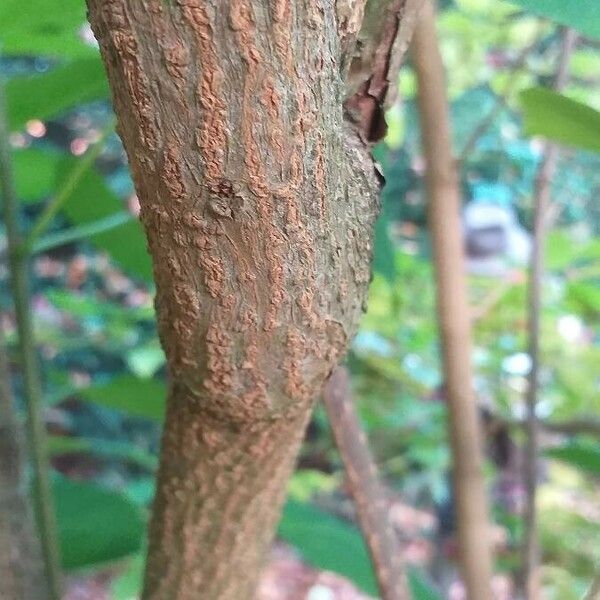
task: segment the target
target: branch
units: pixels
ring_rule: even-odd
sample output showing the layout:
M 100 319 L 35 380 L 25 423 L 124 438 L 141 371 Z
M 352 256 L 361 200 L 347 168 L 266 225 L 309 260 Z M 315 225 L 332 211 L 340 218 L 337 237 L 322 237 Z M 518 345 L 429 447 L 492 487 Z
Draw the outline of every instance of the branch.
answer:
M 521 53 L 513 63 L 508 73 L 509 77 L 502 93 L 496 97 L 496 101 L 494 105 L 490 110 L 475 127 L 466 142 L 458 158 L 458 162 L 461 166 L 466 160 L 474 149 L 479 140 L 487 131 L 507 106 L 510 97 L 514 91 L 519 80 L 517 74 L 525 65 L 528 58 L 537 47 L 539 40 L 535 40 L 534 42 L 522 49 Z
M 461 197 L 456 163 L 452 154 L 451 131 L 444 67 L 437 39 L 434 4 L 427 1 L 413 39 L 413 61 L 418 83 L 418 102 L 424 154 L 426 159 L 426 184 L 428 196 L 428 221 L 431 235 L 436 279 L 437 306 L 449 416 L 450 437 L 453 462 L 453 483 L 458 531 L 461 570 L 468 597 L 474 599 L 489 598 L 492 568 L 490 531 L 483 468 L 483 454 L 479 418 L 473 389 L 471 325 L 460 218 Z
M 27 431 L 34 476 L 34 497 L 36 513 L 45 565 L 47 586 L 51 600 L 59 600 L 61 596 L 61 581 L 58 542 L 52 494 L 50 489 L 48 456 L 46 450 L 46 433 L 41 413 L 42 405 L 40 383 L 30 308 L 30 300 L 27 261 L 20 251 L 20 235 L 18 229 L 18 207 L 14 186 L 10 158 L 9 133 L 6 116 L 4 90 L 0 81 L 0 188 L 3 200 L 2 205 L 7 237 L 11 284 L 14 302 L 24 386 L 24 396 L 28 414 Z
M 359 522 L 368 546 L 383 600 L 408 600 L 410 597 L 407 580 L 402 562 L 399 544 L 389 520 L 384 491 L 378 477 L 376 467 L 369 450 L 366 437 L 357 416 L 351 395 L 348 373 L 344 367 L 338 367 L 333 372 L 324 389 L 323 398 L 337 447 L 343 461 L 348 483 L 356 508 Z
M 544 268 L 543 257 L 546 228 L 546 219 L 551 198 L 551 183 L 556 171 L 559 155 L 559 146 L 547 143 L 537 177 L 534 195 L 534 221 L 533 242 L 529 281 L 529 319 L 528 326 L 529 348 L 528 352 L 531 359 L 531 369 L 529 374 L 526 401 L 526 433 L 527 437 L 524 464 L 524 481 L 526 492 L 526 502 L 524 514 L 523 579 L 526 595 L 529 600 L 536 600 L 541 597 L 539 577 L 539 551 L 537 537 L 536 490 L 537 476 L 538 428 L 536 409 L 538 399 L 540 338 L 541 292 Z M 571 29 L 565 29 L 563 34 L 562 49 L 554 83 L 554 89 L 559 92 L 566 84 L 570 59 L 577 36 Z

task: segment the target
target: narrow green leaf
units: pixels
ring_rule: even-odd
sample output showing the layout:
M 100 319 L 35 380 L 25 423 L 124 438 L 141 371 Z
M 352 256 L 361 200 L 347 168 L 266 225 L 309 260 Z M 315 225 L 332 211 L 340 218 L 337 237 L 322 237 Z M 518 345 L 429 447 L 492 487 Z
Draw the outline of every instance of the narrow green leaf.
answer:
M 550 19 L 560 24 L 571 27 L 588 36 L 600 39 L 600 8 L 597 0 L 510 0 L 511 3 L 516 4 L 536 14 Z
M 53 482 L 53 486 L 59 529 L 59 535 L 63 567 L 67 570 L 78 569 L 115 561 L 139 552 L 145 531 L 145 525 L 141 510 L 120 494 L 106 490 L 91 484 L 71 481 L 58 476 Z
M 79 396 L 83 399 L 107 407 L 123 411 L 133 416 L 147 418 L 159 422 L 163 421 L 166 395 L 166 387 L 164 383 L 156 380 L 142 379 L 125 375 L 116 378 L 104 385 L 90 387 L 79 392 Z
M 123 210 L 123 204 L 109 189 L 101 175 L 91 168 L 79 178 L 62 210 L 71 223 L 76 226 L 87 225 L 107 218 Z M 95 233 L 90 236 L 90 241 L 98 248 L 107 251 L 115 262 L 130 274 L 150 281 L 152 277 L 152 266 L 146 247 L 146 239 L 138 220 L 132 220 L 116 228 Z M 68 157 L 59 168 L 57 187 L 68 177 L 77 161 Z
M 45 119 L 61 113 L 81 103 L 110 97 L 104 68 L 98 55 L 91 58 L 78 59 L 57 67 L 46 73 L 33 75 L 14 77 L 7 82 L 6 91 L 9 125 L 12 130 L 20 129 L 29 119 Z
M 584 442 L 569 442 L 561 446 L 549 449 L 543 453 L 547 456 L 565 462 L 579 469 L 595 475 L 600 475 L 600 445 Z
M 34 242 L 31 251 L 33 253 L 38 253 L 47 251 L 51 249 L 59 247 L 65 244 L 80 241 L 98 234 L 108 232 L 134 220 L 132 214 L 122 211 L 108 216 L 99 220 L 77 226 L 72 227 L 62 231 L 45 235 Z
M 523 108 L 526 134 L 531 135 L 540 135 L 556 142 L 591 151 L 600 152 L 600 112 L 586 105 L 560 94 L 547 89 L 538 87 L 525 90 L 521 95 L 521 100 Z
M 52 456 L 78 454 L 86 454 L 106 459 L 118 459 L 138 466 L 149 471 L 155 471 L 157 467 L 158 461 L 156 457 L 128 443 L 101 439 L 78 438 L 63 436 L 50 436 L 48 439 L 48 447 L 49 451 Z

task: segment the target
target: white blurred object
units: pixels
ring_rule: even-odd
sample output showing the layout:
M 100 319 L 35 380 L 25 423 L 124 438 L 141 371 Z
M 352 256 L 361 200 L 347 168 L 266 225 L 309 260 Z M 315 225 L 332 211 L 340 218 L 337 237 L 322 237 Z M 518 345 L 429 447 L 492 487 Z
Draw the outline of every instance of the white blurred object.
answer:
M 515 212 L 511 207 L 485 201 L 475 201 L 466 205 L 463 211 L 463 221 L 468 271 L 473 274 L 489 276 L 503 276 L 510 266 L 523 266 L 528 263 L 531 250 L 531 236 L 518 222 Z

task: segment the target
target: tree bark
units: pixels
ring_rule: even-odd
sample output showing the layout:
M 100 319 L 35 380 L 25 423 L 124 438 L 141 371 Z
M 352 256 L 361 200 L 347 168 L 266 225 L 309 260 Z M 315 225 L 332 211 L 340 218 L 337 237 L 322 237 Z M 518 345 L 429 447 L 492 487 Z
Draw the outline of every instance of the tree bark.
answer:
M 345 352 L 362 312 L 370 276 L 371 234 L 378 203 L 379 184 L 367 145 L 343 119 L 343 104 L 346 92 L 342 74 L 362 18 L 365 1 L 205 0 L 88 0 L 89 16 L 107 68 L 120 133 L 129 158 L 154 267 L 159 334 L 166 353 L 171 383 L 156 497 L 150 531 L 144 599 L 242 599 L 251 597 L 264 552 L 272 538 L 286 486 L 312 405 L 330 371 Z
M 434 4 L 428 0 L 415 30 L 412 55 L 418 82 L 418 97 L 424 153 L 426 160 L 426 181 L 428 196 L 428 221 L 431 233 L 437 288 L 437 306 L 441 340 L 453 464 L 453 487 L 457 524 L 461 572 L 470 600 L 483 600 L 491 598 L 491 545 L 486 493 L 482 467 L 483 455 L 476 402 L 474 397 L 471 358 L 471 332 L 462 231 L 460 216 L 461 200 L 456 163 L 452 154 L 452 145 L 444 69 L 437 41 Z

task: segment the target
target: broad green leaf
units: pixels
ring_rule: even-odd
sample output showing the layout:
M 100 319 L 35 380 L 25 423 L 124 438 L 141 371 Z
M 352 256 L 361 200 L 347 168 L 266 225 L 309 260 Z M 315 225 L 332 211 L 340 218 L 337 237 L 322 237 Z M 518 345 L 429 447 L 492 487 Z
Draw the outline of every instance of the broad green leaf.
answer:
M 152 268 L 150 258 L 146 249 L 146 239 L 141 226 L 137 219 L 112 229 L 90 236 L 90 242 L 99 248 L 108 252 L 113 260 L 127 272 L 147 280 L 152 280 Z M 75 225 L 85 224 L 95 222 L 123 210 L 122 202 L 110 190 L 102 177 L 94 170 L 90 169 L 84 173 L 75 186 L 63 209 L 65 216 Z M 57 188 L 61 187 L 76 163 L 75 159 L 69 158 L 64 160 L 59 168 Z
M 561 24 L 571 27 L 588 36 L 600 39 L 600 7 L 597 0 L 510 0 L 510 2 L 518 5 L 538 15 L 548 18 Z
M 109 97 L 109 90 L 104 69 L 99 56 L 75 60 L 57 67 L 46 73 L 15 77 L 9 80 L 6 85 L 9 127 L 13 130 L 20 129 L 29 119 L 45 119 L 54 116 L 82 103 Z
M 155 471 L 157 467 L 158 461 L 156 457 L 143 450 L 125 442 L 118 442 L 110 440 L 68 437 L 66 436 L 50 436 L 48 440 L 48 449 L 52 457 L 53 456 L 72 454 L 87 454 L 101 458 L 108 459 L 116 459 L 129 462 L 149 471 Z
M 600 475 L 600 445 L 591 443 L 574 441 L 566 443 L 562 446 L 549 449 L 543 453 L 547 456 L 565 462 L 579 469 L 595 475 Z
M 71 481 L 58 476 L 53 483 L 53 488 L 58 522 L 62 564 L 65 569 L 72 570 L 115 561 L 139 552 L 145 531 L 145 523 L 140 509 L 120 494 L 103 489 L 95 485 Z
M 31 148 L 12 151 L 12 162 L 15 180 L 16 192 L 19 199 L 27 202 L 40 200 L 47 196 L 53 191 L 57 168 L 62 158 L 62 154 Z
M 159 422 L 163 421 L 166 395 L 166 387 L 164 383 L 156 380 L 142 379 L 126 375 L 116 378 L 104 385 L 95 386 L 84 389 L 79 392 L 79 396 L 84 400 L 92 402 L 110 408 L 123 411 L 133 416 L 147 418 Z
M 525 90 L 521 95 L 525 121 L 525 130 L 528 135 L 539 135 L 559 143 L 574 146 L 582 149 L 600 152 L 600 112 L 586 105 L 547 89 L 538 87 Z
M 0 47 L 4 55 L 33 56 L 45 55 L 59 57 L 70 57 L 90 55 L 97 52 L 96 48 L 84 42 L 81 35 L 82 29 L 87 22 L 85 2 L 78 0 L 62 0 L 58 3 L 45 0 L 1 0 L 0 5 Z
M 377 586 L 368 553 L 360 532 L 354 527 L 310 505 L 288 500 L 278 530 L 279 537 L 296 547 L 308 562 L 321 569 L 334 571 L 350 579 L 368 594 L 377 595 Z M 409 573 L 413 600 L 441 600 L 439 594 L 427 584 L 418 572 L 413 571 Z

